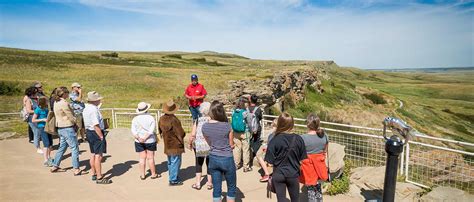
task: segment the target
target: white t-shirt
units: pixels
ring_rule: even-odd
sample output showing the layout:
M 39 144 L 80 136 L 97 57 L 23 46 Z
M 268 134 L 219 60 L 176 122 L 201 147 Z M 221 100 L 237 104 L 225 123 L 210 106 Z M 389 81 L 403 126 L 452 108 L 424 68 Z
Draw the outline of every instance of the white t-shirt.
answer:
M 155 133 L 156 127 L 156 123 L 155 118 L 148 113 L 144 113 L 144 114 L 137 115 L 137 116 L 133 118 L 131 128 L 132 134 L 136 134 L 137 135 L 141 138 L 145 137 L 146 134 L 153 134 L 144 142 L 147 143 L 155 143 L 156 141 L 156 137 Z M 140 142 L 137 140 L 135 140 L 135 142 Z
M 98 126 L 102 129 L 100 130 L 104 130 L 104 124 L 102 116 L 98 107 L 94 105 L 90 104 L 85 104 L 85 109 L 84 107 L 83 115 L 84 125 L 85 129 L 90 130 L 95 130 L 94 127 L 96 125 L 100 125 Z

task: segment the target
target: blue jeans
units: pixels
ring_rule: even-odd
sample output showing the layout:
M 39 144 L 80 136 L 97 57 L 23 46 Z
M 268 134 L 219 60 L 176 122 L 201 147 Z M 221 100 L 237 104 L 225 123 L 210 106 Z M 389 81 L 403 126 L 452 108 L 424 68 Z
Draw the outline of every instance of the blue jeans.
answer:
M 45 128 L 43 127 L 38 127 L 38 133 L 40 134 L 41 140 L 43 143 L 44 148 L 47 148 L 52 146 L 52 136 L 49 134 L 45 132 Z
M 198 119 L 201 115 L 200 110 L 199 112 L 200 106 L 194 107 L 189 106 L 189 110 L 190 110 L 192 116 L 193 122 L 197 121 Z
M 72 167 L 75 169 L 79 169 L 79 151 L 78 142 L 76 136 L 76 132 L 75 132 L 73 127 L 70 127 L 66 128 L 58 128 L 58 134 L 60 138 L 60 143 L 59 148 L 55 156 L 55 158 L 53 162 L 53 166 L 58 167 L 59 167 L 60 164 L 62 159 L 61 159 L 66 150 L 68 146 L 71 150 L 72 163 Z
M 172 156 L 168 155 L 168 163 L 169 181 L 171 183 L 177 182 L 179 181 L 179 177 L 178 176 L 181 165 L 181 155 L 174 155 Z
M 209 163 L 209 171 L 212 177 L 213 191 L 213 201 L 220 201 L 222 193 L 222 175 L 224 175 L 227 185 L 228 190 L 227 193 L 227 200 L 235 200 L 237 186 L 236 188 L 236 169 L 233 157 L 224 157 L 212 155 L 209 155 L 210 162 Z
M 34 143 L 35 148 L 40 148 L 40 147 L 39 143 L 41 134 L 40 130 L 37 125 L 37 124 L 30 121 L 28 123 L 32 130 L 34 136 L 33 141 L 33 145 Z

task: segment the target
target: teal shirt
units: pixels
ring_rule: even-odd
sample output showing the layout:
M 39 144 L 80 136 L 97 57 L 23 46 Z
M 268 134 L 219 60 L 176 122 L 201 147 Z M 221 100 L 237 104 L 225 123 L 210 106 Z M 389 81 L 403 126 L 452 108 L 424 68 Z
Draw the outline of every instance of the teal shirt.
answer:
M 34 110 L 34 114 L 38 115 L 37 116 L 37 119 L 46 119 L 48 115 L 48 109 L 46 108 L 47 109 L 42 109 L 39 107 L 38 107 Z M 40 128 L 44 128 L 46 123 L 47 122 L 38 122 L 37 125 Z

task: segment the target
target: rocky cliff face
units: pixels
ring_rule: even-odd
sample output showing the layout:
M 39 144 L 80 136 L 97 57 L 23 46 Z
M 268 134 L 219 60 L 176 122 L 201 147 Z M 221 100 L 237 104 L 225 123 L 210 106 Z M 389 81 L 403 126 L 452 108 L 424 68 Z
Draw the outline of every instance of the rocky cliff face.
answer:
M 221 100 L 227 107 L 231 107 L 240 97 L 255 94 L 259 97 L 259 103 L 266 109 L 272 106 L 276 106 L 282 112 L 285 105 L 285 96 L 291 99 L 293 103 L 303 100 L 305 96 L 304 91 L 307 86 L 311 86 L 321 93 L 325 92 L 321 85 L 321 79 L 328 79 L 328 75 L 326 73 L 326 67 L 334 63 L 330 62 L 321 66 L 299 70 L 275 73 L 273 77 L 263 80 L 245 80 L 229 81 L 228 83 L 229 89 L 221 92 L 216 96 L 215 95 L 214 100 Z

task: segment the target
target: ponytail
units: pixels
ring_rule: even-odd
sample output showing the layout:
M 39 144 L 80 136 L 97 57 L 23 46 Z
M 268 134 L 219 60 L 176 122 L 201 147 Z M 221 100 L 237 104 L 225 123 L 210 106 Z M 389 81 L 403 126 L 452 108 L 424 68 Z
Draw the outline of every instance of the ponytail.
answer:
M 61 100 L 61 99 L 64 95 L 65 94 L 69 93 L 69 91 L 66 87 L 62 86 L 62 87 L 57 88 L 55 92 L 56 92 L 56 96 L 54 96 L 54 99 L 56 102 Z
M 307 117 L 306 122 L 307 128 L 310 130 L 316 131 L 317 135 L 321 138 L 324 137 L 325 133 L 323 129 L 320 128 L 320 119 L 316 114 L 312 113 L 310 113 Z

